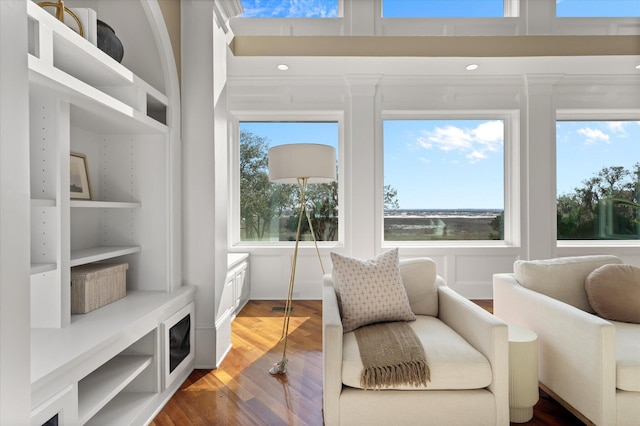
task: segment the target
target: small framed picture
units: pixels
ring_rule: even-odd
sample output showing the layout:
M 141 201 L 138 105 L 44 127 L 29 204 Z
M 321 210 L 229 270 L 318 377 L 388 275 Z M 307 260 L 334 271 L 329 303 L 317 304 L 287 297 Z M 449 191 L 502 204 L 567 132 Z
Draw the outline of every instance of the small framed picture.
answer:
M 92 200 L 92 195 L 87 162 L 86 155 L 78 153 L 71 152 L 70 157 L 70 198 L 75 199 Z

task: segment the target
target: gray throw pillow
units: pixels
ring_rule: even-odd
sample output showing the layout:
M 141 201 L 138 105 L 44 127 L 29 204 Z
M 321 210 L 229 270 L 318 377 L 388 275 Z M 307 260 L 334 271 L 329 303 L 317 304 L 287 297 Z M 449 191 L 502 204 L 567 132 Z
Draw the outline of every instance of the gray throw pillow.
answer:
M 633 323 L 640 323 L 640 267 L 624 264 L 615 265 L 611 264 L 599 267 L 587 276 L 585 283 L 585 289 L 591 305 L 599 316 L 609 320 Z
M 332 275 L 338 300 L 343 327 L 345 333 L 362 326 L 378 322 L 393 321 L 410 321 L 415 320 L 415 316 L 411 309 L 403 282 L 400 274 L 398 248 L 380 254 L 372 259 L 362 260 L 331 253 L 333 265 Z

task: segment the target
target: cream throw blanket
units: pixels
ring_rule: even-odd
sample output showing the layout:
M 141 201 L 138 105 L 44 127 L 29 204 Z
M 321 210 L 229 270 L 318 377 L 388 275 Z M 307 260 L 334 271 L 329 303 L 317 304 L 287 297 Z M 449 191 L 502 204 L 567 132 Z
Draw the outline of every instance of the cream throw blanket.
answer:
M 406 322 L 388 322 L 372 324 L 354 330 L 358 344 L 361 358 L 364 366 L 364 370 L 361 377 L 361 385 L 363 389 L 377 389 L 402 385 L 426 386 L 430 379 L 430 373 L 423 346 L 414 331 Z

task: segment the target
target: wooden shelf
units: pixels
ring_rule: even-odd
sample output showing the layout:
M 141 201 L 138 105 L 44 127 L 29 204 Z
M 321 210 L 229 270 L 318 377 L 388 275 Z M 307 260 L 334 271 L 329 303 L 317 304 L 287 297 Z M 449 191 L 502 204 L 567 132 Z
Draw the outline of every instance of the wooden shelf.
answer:
M 153 356 L 133 355 L 121 355 L 114 358 L 80 381 L 78 387 L 79 402 L 78 406 L 80 424 L 84 424 L 88 421 L 115 397 L 145 369 L 153 362 Z
M 115 247 L 109 246 L 103 246 L 101 247 L 97 247 L 72 251 L 70 259 L 70 266 L 72 267 L 100 261 L 135 253 L 140 252 L 141 248 L 138 246 L 132 246 L 128 247 L 124 246 L 119 246 Z

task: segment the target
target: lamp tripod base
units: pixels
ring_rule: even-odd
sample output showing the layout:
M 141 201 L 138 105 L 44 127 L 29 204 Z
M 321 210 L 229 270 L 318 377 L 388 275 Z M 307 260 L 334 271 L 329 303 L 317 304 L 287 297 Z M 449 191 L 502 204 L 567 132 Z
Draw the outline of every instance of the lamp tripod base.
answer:
M 273 375 L 280 374 L 286 374 L 287 369 L 287 365 L 289 361 L 287 358 L 283 357 L 280 361 L 274 364 L 274 366 L 269 369 L 269 373 Z

